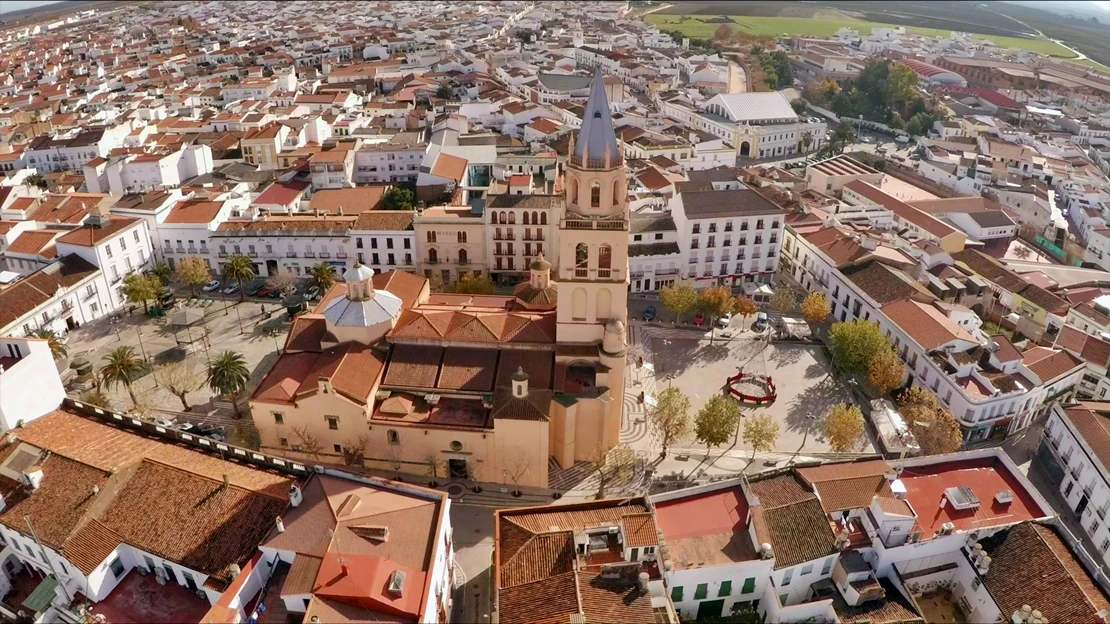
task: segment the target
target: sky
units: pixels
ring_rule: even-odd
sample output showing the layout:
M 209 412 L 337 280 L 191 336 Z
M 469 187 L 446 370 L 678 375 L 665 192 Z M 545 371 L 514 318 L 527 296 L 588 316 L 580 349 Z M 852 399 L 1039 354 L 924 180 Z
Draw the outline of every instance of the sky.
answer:
M 0 4 L 0 13 L 3 13 L 37 7 L 45 5 L 53 4 L 59 0 L 3 0 Z

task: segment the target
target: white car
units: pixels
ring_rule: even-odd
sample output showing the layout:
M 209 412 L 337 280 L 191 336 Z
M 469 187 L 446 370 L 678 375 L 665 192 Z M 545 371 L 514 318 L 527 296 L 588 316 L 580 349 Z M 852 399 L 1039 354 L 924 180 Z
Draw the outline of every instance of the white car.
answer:
M 211 292 L 215 291 L 219 289 L 221 284 L 218 280 L 212 280 L 206 284 L 202 287 L 202 291 L 207 292 Z
M 907 135 L 899 135 L 895 137 L 895 142 L 902 144 L 906 144 L 910 142 L 910 137 Z
M 875 141 L 874 137 L 869 136 L 865 136 L 861 138 L 861 142 L 867 144 L 871 144 L 875 143 Z
M 724 329 L 728 328 L 732 318 L 733 314 L 732 313 L 728 313 L 723 316 L 717 319 L 717 324 L 719 328 Z

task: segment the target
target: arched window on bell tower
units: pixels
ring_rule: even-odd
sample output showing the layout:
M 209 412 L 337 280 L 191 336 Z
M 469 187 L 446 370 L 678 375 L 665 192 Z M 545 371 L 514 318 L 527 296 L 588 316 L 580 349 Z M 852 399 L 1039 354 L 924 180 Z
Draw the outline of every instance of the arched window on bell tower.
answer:
M 575 255 L 575 259 L 576 277 L 586 277 L 587 275 L 589 256 L 588 246 L 584 243 L 580 243 L 576 246 Z
M 608 277 L 612 266 L 612 251 L 610 245 L 604 244 L 599 247 L 598 262 L 598 273 L 599 277 Z
M 601 204 L 601 183 L 595 180 L 591 185 L 591 208 L 599 208 Z
M 622 199 L 621 186 L 621 181 L 619 178 L 614 180 L 613 185 L 613 190 L 612 201 L 614 206 L 620 204 Z

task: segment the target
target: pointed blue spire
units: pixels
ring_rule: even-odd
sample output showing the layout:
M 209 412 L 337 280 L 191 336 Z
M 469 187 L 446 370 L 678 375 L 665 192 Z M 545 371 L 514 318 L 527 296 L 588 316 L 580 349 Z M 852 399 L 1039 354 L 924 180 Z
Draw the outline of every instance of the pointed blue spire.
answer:
M 574 147 L 573 156 L 585 161 L 604 161 L 607 155 L 615 163 L 620 159 L 621 153 L 616 138 L 605 91 L 603 75 L 598 68 L 594 75 L 581 129 Z

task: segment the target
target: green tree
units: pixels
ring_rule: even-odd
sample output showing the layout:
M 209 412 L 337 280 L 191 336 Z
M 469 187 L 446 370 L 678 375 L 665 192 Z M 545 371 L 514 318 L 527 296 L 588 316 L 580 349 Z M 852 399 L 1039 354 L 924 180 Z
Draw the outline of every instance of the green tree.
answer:
M 726 443 L 736 432 L 740 417 L 740 412 L 738 404 L 733 398 L 722 395 L 716 395 L 708 400 L 695 417 L 694 431 L 698 442 L 706 444 L 708 450 Z
M 945 454 L 958 451 L 963 442 L 962 432 L 958 423 L 948 409 L 939 404 L 934 393 L 927 389 L 915 386 L 903 394 L 902 404 L 900 411 L 923 454 L 928 455 Z
M 923 126 L 924 122 L 924 117 L 920 114 L 916 114 L 905 124 L 905 132 L 912 136 L 921 136 L 925 130 Z
M 906 125 L 904 120 L 898 111 L 892 111 L 888 120 L 887 123 L 891 128 L 898 130 L 904 129 Z
M 152 274 L 159 278 L 161 285 L 164 287 L 171 285 L 174 271 L 167 264 L 159 262 L 155 264 L 152 269 Z
M 224 265 L 223 270 L 224 277 L 229 280 L 235 280 L 239 286 L 240 301 L 245 301 L 245 291 L 246 283 L 255 277 L 254 263 L 247 256 L 240 254 L 234 254 L 229 257 Z
M 23 182 L 24 186 L 35 187 L 41 190 L 46 190 L 49 186 L 49 184 L 45 177 L 41 174 L 36 173 L 26 177 Z
M 830 330 L 828 343 L 834 365 L 841 371 L 848 374 L 855 374 L 865 371 L 872 358 L 881 351 L 891 349 L 890 341 L 882 334 L 877 323 L 859 319 L 854 321 L 834 323 Z
M 811 291 L 803 300 L 799 307 L 800 311 L 808 323 L 815 324 L 820 323 L 826 319 L 830 313 L 830 306 L 827 297 L 822 293 L 815 291 Z
M 44 340 L 47 342 L 53 358 L 55 361 L 59 361 L 68 356 L 68 348 L 59 335 L 53 330 L 44 327 L 36 329 L 32 333 L 33 337 Z
M 745 418 L 742 437 L 744 442 L 752 448 L 752 462 L 757 452 L 769 452 L 774 450 L 779 432 L 779 425 L 768 413 L 762 413 Z
M 710 318 L 711 322 L 715 322 L 716 319 L 732 312 L 735 306 L 735 301 L 729 288 L 722 286 L 714 286 L 702 289 L 698 294 L 697 302 L 695 308 Z
M 184 258 L 177 262 L 176 269 L 176 275 L 179 280 L 189 286 L 192 296 L 196 295 L 195 290 L 197 286 L 202 285 L 210 281 L 211 277 L 207 261 L 197 256 L 193 255 Z
M 825 424 L 827 437 L 832 451 L 838 453 L 852 452 L 858 449 L 864 433 L 864 424 L 862 412 L 857 406 L 847 403 L 835 405 L 827 416 Z
M 236 396 L 245 389 L 250 376 L 250 372 L 242 355 L 229 350 L 221 353 L 209 362 L 206 374 L 206 382 L 212 391 L 228 397 L 231 401 L 237 418 L 241 416 Z
M 138 272 L 132 272 L 123 279 L 122 293 L 131 304 L 142 304 L 145 310 L 149 310 L 148 305 L 149 301 L 156 299 L 162 288 L 161 280 L 155 275 L 144 275 Z
M 784 50 L 778 50 L 772 54 L 772 60 L 775 67 L 777 78 L 777 88 L 782 89 L 787 88 L 793 85 L 793 68 L 788 55 Z
M 679 388 L 669 387 L 656 395 L 656 404 L 648 413 L 648 418 L 662 447 L 661 456 L 666 458 L 669 447 L 675 442 L 690 434 L 691 426 L 689 415 L 690 403 L 689 399 Z
M 872 356 L 867 365 L 868 382 L 875 390 L 884 395 L 899 387 L 905 377 L 905 367 L 893 349 L 881 349 Z
M 907 66 L 901 63 L 891 63 L 888 70 L 886 79 L 882 85 L 882 103 L 887 111 L 903 111 L 912 99 L 918 97 L 918 75 Z
M 382 197 L 382 204 L 385 209 L 390 210 L 412 210 L 415 197 L 413 191 L 409 189 L 395 186 L 389 189 Z
M 309 274 L 323 293 L 327 291 L 335 282 L 336 277 L 334 269 L 329 263 L 322 262 L 312 266 L 309 270 Z
M 756 303 L 751 298 L 744 296 L 737 296 L 733 303 L 734 312 L 742 316 L 749 316 L 758 313 L 759 309 Z
M 140 377 L 145 365 L 131 346 L 121 346 L 114 349 L 102 358 L 105 362 L 100 371 L 100 377 L 104 387 L 110 389 L 122 384 L 126 389 L 134 407 L 138 407 L 138 402 L 132 386 L 133 382 Z
M 456 293 L 465 294 L 488 295 L 492 294 L 494 290 L 494 285 L 492 281 L 485 277 L 478 277 L 471 275 L 465 275 L 454 284 L 453 291 Z
M 801 98 L 796 98 L 790 102 L 791 106 L 795 113 L 801 115 L 806 109 L 806 102 Z
M 774 291 L 768 303 L 772 309 L 785 313 L 792 312 L 795 308 L 797 304 L 796 298 L 790 288 L 782 287 Z
M 810 147 L 813 142 L 813 134 L 811 131 L 807 131 L 802 134 L 801 138 L 801 142 L 803 147 L 803 152 L 808 152 Z
M 664 287 L 659 293 L 661 305 L 668 311 L 675 315 L 677 320 L 681 322 L 682 316 L 694 310 L 699 300 L 699 296 L 696 290 L 691 286 L 687 284 L 676 284 L 676 285 Z
M 452 86 L 448 83 L 444 83 L 439 86 L 436 92 L 436 98 L 443 99 L 447 100 L 452 98 L 454 94 Z
M 834 130 L 829 143 L 830 151 L 837 154 L 842 153 L 846 148 L 850 144 L 855 140 L 856 136 L 855 128 L 848 120 L 839 124 Z

